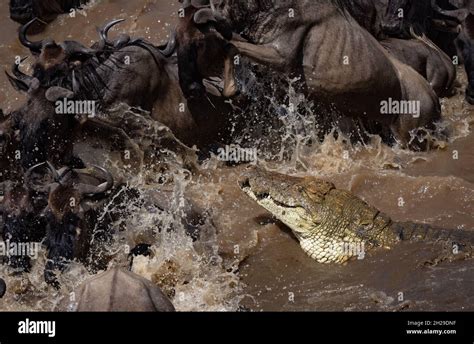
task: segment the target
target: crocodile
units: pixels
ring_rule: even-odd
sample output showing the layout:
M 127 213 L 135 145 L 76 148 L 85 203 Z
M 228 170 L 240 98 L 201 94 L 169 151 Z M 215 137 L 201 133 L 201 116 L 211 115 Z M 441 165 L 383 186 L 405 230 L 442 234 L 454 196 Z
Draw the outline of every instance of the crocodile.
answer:
M 346 190 L 337 189 L 333 183 L 312 177 L 292 177 L 254 167 L 244 172 L 239 181 L 239 186 L 246 194 L 292 230 L 302 248 L 311 258 L 321 263 L 344 263 L 353 258 L 364 256 L 367 249 L 378 247 L 391 248 L 398 243 L 405 241 L 417 241 L 438 242 L 446 245 L 449 255 L 461 254 L 464 258 L 472 256 L 474 243 L 474 232 L 469 231 L 434 228 L 428 224 L 392 221 L 390 217 Z

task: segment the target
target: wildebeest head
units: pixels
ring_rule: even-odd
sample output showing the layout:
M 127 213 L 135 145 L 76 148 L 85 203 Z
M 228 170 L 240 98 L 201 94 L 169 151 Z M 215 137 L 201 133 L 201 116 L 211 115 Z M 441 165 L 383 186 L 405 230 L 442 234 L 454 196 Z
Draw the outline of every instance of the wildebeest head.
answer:
M 26 47 L 37 57 L 34 66 L 34 71 L 33 76 L 39 79 L 43 85 L 52 84 L 56 80 L 55 86 L 58 83 L 56 79 L 62 79 L 72 71 L 78 72 L 83 68 L 85 63 L 90 63 L 93 57 L 97 56 L 98 51 L 87 47 L 76 41 L 67 40 L 59 44 L 50 38 L 39 41 L 30 41 L 27 37 L 27 32 L 36 19 L 34 19 L 22 26 L 19 32 L 19 39 L 22 45 Z
M 410 36 L 410 29 L 414 28 L 415 32 L 420 33 L 425 32 L 430 25 L 431 13 L 432 8 L 430 2 L 432 0 L 389 0 L 387 5 L 385 14 L 383 16 L 381 26 L 384 33 L 390 36 L 409 38 Z
M 19 143 L 17 148 L 20 153 L 19 159 L 22 167 L 26 169 L 39 162 L 49 159 L 55 160 L 62 164 L 67 164 L 71 162 L 72 156 L 72 138 L 77 122 L 73 115 L 63 114 L 57 114 L 55 101 L 71 98 L 74 93 L 58 87 L 44 87 L 37 78 L 29 76 L 21 72 L 18 65 L 14 65 L 13 70 L 13 76 L 7 73 L 8 78 L 15 89 L 22 92 L 26 92 L 28 96 L 26 103 L 17 110 L 11 113 L 11 132 L 18 133 L 15 137 Z
M 20 42 L 31 50 L 37 57 L 33 67 L 33 75 L 29 76 L 20 71 L 21 62 L 14 65 L 12 71 L 13 75 L 7 74 L 8 78 L 15 89 L 28 94 L 27 102 L 19 109 L 11 114 L 13 127 L 19 134 L 19 149 L 21 153 L 21 163 L 24 168 L 28 168 L 36 163 L 50 159 L 65 165 L 71 163 L 72 155 L 72 135 L 77 123 L 73 115 L 57 114 L 56 105 L 57 100 L 72 99 L 83 89 L 87 89 L 95 95 L 100 93 L 100 80 L 95 76 L 93 66 L 89 66 L 93 62 L 96 51 L 88 48 L 75 41 L 68 41 L 58 44 L 50 39 L 34 42 L 27 39 L 26 34 L 33 21 L 31 21 L 21 28 L 19 35 Z
M 234 72 L 234 57 L 237 53 L 237 49 L 228 42 L 232 37 L 232 29 L 227 25 L 226 21 L 215 9 L 213 3 L 208 0 L 183 0 L 184 17 L 180 19 L 177 29 L 178 59 L 180 83 L 184 95 L 188 98 L 201 97 L 204 93 L 203 79 L 210 77 L 223 77 L 224 81 L 223 97 L 232 97 L 237 91 Z
M 382 30 L 387 34 L 400 34 L 403 29 L 403 25 L 405 17 L 405 13 L 408 13 L 411 2 L 410 0 L 389 0 L 386 10 L 385 14 L 382 20 Z
M 48 283 L 55 284 L 54 270 L 63 270 L 69 261 L 76 259 L 85 259 L 90 245 L 91 233 L 97 221 L 97 214 L 98 203 L 113 186 L 114 182 L 111 174 L 106 170 L 97 166 L 81 169 L 62 168 L 58 172 L 51 163 L 47 162 L 34 166 L 28 170 L 26 177 L 29 187 L 39 192 L 46 192 L 48 195 L 46 208 L 42 212 L 46 220 L 46 238 L 44 242 L 48 250 L 48 260 L 45 271 L 45 278 Z M 44 185 L 35 185 L 31 180 L 31 176 L 36 169 L 48 167 L 54 182 Z

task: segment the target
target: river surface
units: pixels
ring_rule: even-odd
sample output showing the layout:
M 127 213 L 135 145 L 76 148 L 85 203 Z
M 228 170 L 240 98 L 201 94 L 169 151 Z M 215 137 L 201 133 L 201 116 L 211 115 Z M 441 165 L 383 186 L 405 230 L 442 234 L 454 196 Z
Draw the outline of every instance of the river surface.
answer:
M 147 208 L 129 204 L 128 215 L 118 225 L 121 229 L 110 249 L 110 265 L 128 266 L 127 255 L 121 248 L 144 242 L 152 244 L 152 256 L 134 258 L 133 270 L 162 287 L 179 311 L 239 310 L 266 311 L 293 311 L 380 310 L 389 311 L 474 310 L 474 265 L 472 259 L 446 262 L 433 266 L 425 263 L 438 255 L 441 247 L 427 243 L 401 244 L 393 249 L 372 251 L 363 259 L 340 266 L 319 264 L 306 256 L 289 229 L 276 221 L 239 190 L 236 181 L 246 166 L 228 166 L 214 158 L 208 159 L 193 176 L 178 161 L 170 163 L 169 182 L 163 183 L 157 172 L 144 170 L 138 173 L 124 172 L 121 163 L 114 160 L 115 155 L 104 149 L 92 148 L 83 143 L 77 147 L 78 154 L 88 163 L 106 162 L 107 166 L 140 191 L 140 198 L 147 203 Z M 292 119 L 287 131 L 282 132 L 286 159 L 278 159 L 279 152 L 266 153 L 259 145 L 259 163 L 262 167 L 288 174 L 302 176 L 311 175 L 332 181 L 337 187 L 349 190 L 396 220 L 423 222 L 450 229 L 474 230 L 474 109 L 463 100 L 465 76 L 459 68 L 460 85 L 454 97 L 442 100 L 444 123 L 450 133 L 450 138 L 443 149 L 417 153 L 386 146 L 375 136 L 370 143 L 353 145 L 329 135 L 322 143 L 307 140 L 307 131 L 304 135 Z M 124 31 L 135 37 L 144 37 L 158 45 L 165 42 L 177 18 L 178 1 L 162 0 L 96 0 L 72 17 L 63 14 L 49 26 L 45 32 L 32 38 L 52 37 L 57 41 L 73 39 L 90 46 L 97 38 L 96 27 L 112 19 L 123 18 L 128 19 L 112 32 Z M 84 265 L 74 262 L 61 277 L 62 289 L 57 291 L 44 283 L 42 274 L 45 259 L 43 251 L 34 263 L 31 273 L 22 275 L 11 274 L 5 266 L 0 268 L 9 288 L 5 297 L 0 300 L 0 311 L 31 310 L 42 311 L 58 309 L 58 304 L 72 289 L 91 275 Z M 8 19 L 8 0 L 0 0 L 0 68 L 9 70 L 16 56 L 28 56 L 29 52 L 17 41 L 18 25 Z M 0 73 L 0 107 L 7 113 L 21 105 L 25 98 L 10 86 L 4 74 Z M 194 242 L 186 233 L 183 217 L 200 219 L 200 237 Z M 278 108 L 278 99 L 272 99 L 269 109 Z M 21 68 L 28 73 L 28 62 Z M 300 96 L 296 95 L 298 102 L 305 102 Z M 246 116 L 256 116 L 256 112 L 249 112 Z

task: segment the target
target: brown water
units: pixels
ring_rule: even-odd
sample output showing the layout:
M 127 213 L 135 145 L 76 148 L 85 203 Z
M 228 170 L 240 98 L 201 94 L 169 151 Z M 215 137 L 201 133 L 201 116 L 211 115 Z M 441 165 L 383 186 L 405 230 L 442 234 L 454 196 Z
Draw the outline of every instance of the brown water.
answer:
M 176 162 L 172 171 L 173 182 L 163 187 L 154 171 L 143 171 L 135 175 L 122 171 L 122 165 L 105 149 L 93 151 L 88 146 L 79 146 L 78 151 L 86 162 L 106 161 L 108 166 L 140 190 L 143 198 L 150 204 L 150 208 L 133 208 L 130 217 L 123 220 L 126 229 L 110 249 L 113 265 L 127 266 L 126 255 L 121 250 L 124 243 L 130 246 L 139 242 L 153 242 L 153 258 L 141 257 L 135 260 L 134 271 L 154 281 L 167 292 L 178 310 L 236 310 L 239 306 L 255 310 L 474 310 L 474 266 L 472 260 L 448 262 L 432 267 L 422 264 L 438 254 L 441 248 L 431 244 L 403 244 L 388 251 L 380 250 L 369 253 L 365 259 L 340 266 L 318 264 L 306 256 L 289 230 L 276 222 L 237 189 L 236 179 L 245 167 L 226 167 L 213 158 L 196 177 L 189 178 L 189 173 Z M 372 143 L 365 146 L 351 146 L 330 136 L 321 144 L 299 148 L 289 161 L 277 163 L 260 161 L 263 166 L 288 174 L 317 176 L 334 182 L 338 187 L 350 190 L 396 220 L 424 222 L 447 228 L 474 230 L 474 158 L 473 109 L 464 102 L 461 87 L 454 98 L 443 100 L 445 123 L 451 131 L 451 140 L 445 149 L 424 153 L 415 153 L 387 147 L 374 138 Z M 74 39 L 89 44 L 97 39 L 96 28 L 112 18 L 127 18 L 120 28 L 136 37 L 142 36 L 156 43 L 162 43 L 176 19 L 177 1 L 157 0 L 144 1 L 104 0 L 94 2 L 74 18 L 62 15 L 39 37 L 50 36 L 57 40 Z M 91 274 L 80 263 L 74 263 L 61 277 L 63 288 L 58 292 L 43 283 L 44 251 L 28 275 L 16 276 L 9 274 L 5 267 L 0 268 L 10 289 L 0 303 L 0 310 L 54 310 L 58 301 Z M 16 36 L 17 25 L 8 19 L 8 1 L 2 0 L 0 4 L 1 25 L 0 40 L 0 66 L 8 70 L 16 55 L 27 56 L 28 52 L 18 42 Z M 201 229 L 201 239 L 194 243 L 185 234 L 179 219 L 190 213 L 208 213 L 208 219 Z M 10 87 L 4 75 L 0 72 L 0 106 L 8 113 L 25 99 Z M 156 233 L 157 225 L 163 228 L 174 227 L 176 231 Z M 165 204 L 166 213 L 153 208 L 156 203 Z M 460 69 L 460 81 L 465 86 L 465 78 Z

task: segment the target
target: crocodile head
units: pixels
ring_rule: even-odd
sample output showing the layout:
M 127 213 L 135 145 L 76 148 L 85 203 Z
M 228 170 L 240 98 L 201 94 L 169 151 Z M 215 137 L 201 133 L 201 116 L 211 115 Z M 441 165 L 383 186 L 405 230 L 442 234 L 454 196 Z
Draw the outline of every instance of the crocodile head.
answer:
M 318 211 L 317 207 L 323 200 L 325 195 L 331 190 L 335 188 L 333 184 L 321 180 L 310 178 L 298 178 L 270 172 L 259 169 L 249 169 L 242 177 L 239 182 L 241 189 L 251 198 L 285 224 L 292 229 L 296 236 L 299 238 L 313 229 L 315 224 L 319 222 L 317 217 Z
M 385 242 L 395 240 L 392 236 L 386 238 L 385 230 L 391 223 L 390 219 L 349 192 L 336 189 L 333 183 L 310 177 L 299 178 L 266 171 L 256 168 L 252 168 L 245 172 L 239 181 L 240 188 L 251 198 L 290 228 L 298 239 L 303 250 L 314 259 L 322 263 L 342 263 L 355 256 L 359 257 L 363 256 L 367 245 L 374 246 L 382 246 Z

